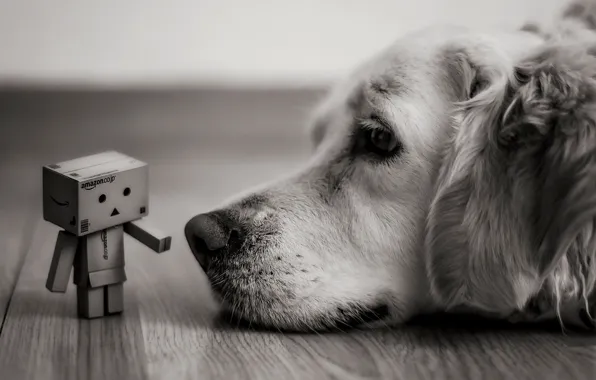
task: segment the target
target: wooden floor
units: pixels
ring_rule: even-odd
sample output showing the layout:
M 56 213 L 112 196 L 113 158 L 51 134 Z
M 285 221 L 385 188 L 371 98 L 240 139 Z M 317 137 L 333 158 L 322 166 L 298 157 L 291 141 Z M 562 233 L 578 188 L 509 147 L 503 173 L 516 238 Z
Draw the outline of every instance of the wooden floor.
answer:
M 468 323 L 418 323 L 391 330 L 363 331 L 317 335 L 249 331 L 214 318 L 216 307 L 211 300 L 207 281 L 184 241 L 182 227 L 192 215 L 213 207 L 237 191 L 276 177 L 297 167 L 309 151 L 299 128 L 309 106 L 316 99 L 318 92 L 271 93 L 200 91 L 153 94 L 123 93 L 4 92 L 0 96 L 0 317 L 4 316 L 0 334 L 0 379 L 35 379 L 239 379 L 596 379 L 596 337 L 564 336 L 557 331 L 475 327 Z M 120 316 L 91 321 L 76 319 L 76 296 L 72 284 L 66 294 L 51 294 L 44 287 L 58 228 L 41 220 L 40 180 L 41 165 L 112 147 L 145 160 L 151 165 L 151 222 L 174 237 L 171 251 L 158 255 L 129 238 L 125 241 L 128 280 L 125 284 L 125 312 Z

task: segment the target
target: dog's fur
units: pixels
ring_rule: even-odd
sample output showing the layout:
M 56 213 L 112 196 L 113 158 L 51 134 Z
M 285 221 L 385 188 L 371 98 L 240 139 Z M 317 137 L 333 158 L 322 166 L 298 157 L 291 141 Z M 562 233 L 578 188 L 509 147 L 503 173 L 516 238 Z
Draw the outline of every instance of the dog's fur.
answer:
M 573 4 L 554 25 L 546 29 L 530 27 L 504 35 L 482 35 L 460 27 L 432 28 L 408 35 L 358 69 L 355 73 L 336 87 L 316 110 L 311 133 L 315 149 L 312 159 L 301 171 L 243 195 L 216 211 L 218 218 L 235 227 L 226 246 L 212 253 L 206 272 L 216 293 L 230 312 L 253 323 L 281 329 L 312 330 L 369 322 L 369 326 L 400 323 L 417 314 L 441 310 L 466 310 L 510 320 L 536 320 L 559 317 L 564 323 L 581 324 L 576 316 L 594 292 L 596 278 L 596 223 L 596 56 L 596 1 Z M 369 149 L 370 129 L 390 130 L 398 141 L 392 155 L 380 156 Z M 189 229 L 186 235 L 195 254 L 200 254 Z

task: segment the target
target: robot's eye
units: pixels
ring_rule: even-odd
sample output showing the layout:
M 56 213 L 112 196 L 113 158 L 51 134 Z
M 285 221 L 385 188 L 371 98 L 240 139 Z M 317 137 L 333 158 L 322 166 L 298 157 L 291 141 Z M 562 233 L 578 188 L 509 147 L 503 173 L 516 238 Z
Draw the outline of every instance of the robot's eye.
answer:
M 104 203 L 106 200 L 106 196 L 105 194 L 101 194 L 99 198 L 99 202 L 102 203 Z
M 123 194 L 125 196 L 126 196 L 130 195 L 131 191 L 131 189 L 127 187 L 127 188 L 124 189 Z

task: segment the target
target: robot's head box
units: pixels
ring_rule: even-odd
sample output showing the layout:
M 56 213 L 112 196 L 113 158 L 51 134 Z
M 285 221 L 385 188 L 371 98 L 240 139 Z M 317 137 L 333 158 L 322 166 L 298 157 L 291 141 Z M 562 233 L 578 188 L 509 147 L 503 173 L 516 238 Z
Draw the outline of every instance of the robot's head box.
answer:
M 146 163 L 117 152 L 110 151 L 79 158 L 43 167 L 43 215 L 44 219 L 78 236 L 82 236 L 144 217 L 148 214 L 148 167 Z

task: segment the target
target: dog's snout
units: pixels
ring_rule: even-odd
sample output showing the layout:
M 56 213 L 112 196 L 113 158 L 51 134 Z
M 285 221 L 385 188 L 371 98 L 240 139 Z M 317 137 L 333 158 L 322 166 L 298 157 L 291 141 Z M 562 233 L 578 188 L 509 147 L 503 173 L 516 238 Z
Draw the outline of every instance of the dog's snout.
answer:
M 216 212 L 199 214 L 188 221 L 185 227 L 185 235 L 188 243 L 196 259 L 204 270 L 208 269 L 209 261 L 214 255 L 219 253 L 228 245 L 231 235 L 236 230 L 235 226 Z

